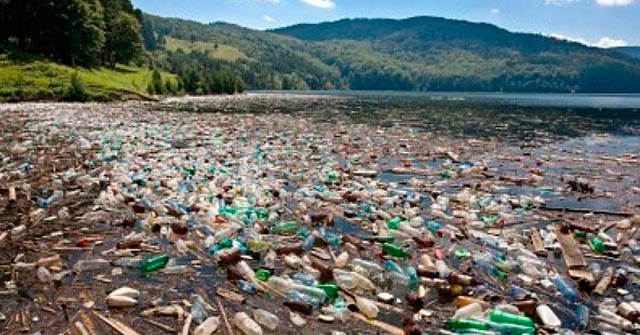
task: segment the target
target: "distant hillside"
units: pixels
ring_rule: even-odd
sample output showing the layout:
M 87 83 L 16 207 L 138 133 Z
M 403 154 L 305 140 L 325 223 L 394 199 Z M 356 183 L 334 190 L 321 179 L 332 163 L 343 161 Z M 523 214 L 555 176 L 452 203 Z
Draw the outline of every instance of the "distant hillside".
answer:
M 636 59 L 640 59 L 640 47 L 616 47 L 618 48 L 613 48 L 614 51 L 625 55 Z
M 328 89 L 332 88 L 360 90 L 565 92 L 640 92 L 640 63 L 613 51 L 587 47 L 580 44 L 533 34 L 513 33 L 492 25 L 431 17 L 418 17 L 402 20 L 380 19 L 356 19 L 317 24 L 302 24 L 270 31 L 258 31 L 224 23 L 203 24 L 191 21 L 146 16 L 158 33 L 167 37 L 167 46 L 175 50 L 178 44 L 185 51 L 209 48 L 208 55 L 223 62 L 242 78 L 249 89 Z M 223 50 L 233 50 L 233 57 L 225 57 Z M 221 50 L 210 49 L 213 44 Z

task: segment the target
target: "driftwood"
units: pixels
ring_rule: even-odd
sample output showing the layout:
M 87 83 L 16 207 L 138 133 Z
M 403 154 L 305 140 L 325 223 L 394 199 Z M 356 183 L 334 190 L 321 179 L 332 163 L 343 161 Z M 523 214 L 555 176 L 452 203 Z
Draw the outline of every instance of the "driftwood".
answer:
M 531 238 L 535 253 L 541 255 L 546 253 L 542 239 L 538 230 L 539 229 L 532 229 L 531 234 Z
M 606 269 L 604 274 L 600 281 L 597 285 L 593 292 L 599 295 L 603 295 L 605 291 L 606 291 L 612 280 L 613 274 L 613 267 L 610 267 Z
M 108 325 L 118 332 L 123 335 L 141 335 L 141 334 L 124 324 L 114 319 L 111 319 L 97 312 L 93 312 L 94 314 L 95 315 Z
M 569 269 L 576 268 L 583 268 L 587 266 L 587 263 L 580 249 L 578 244 L 575 240 L 571 234 L 563 234 L 560 230 L 556 230 L 557 238 L 561 246 L 564 260 L 566 264 Z
M 390 334 L 395 335 L 403 335 L 405 334 L 404 330 L 392 325 L 376 320 L 370 320 L 365 316 L 359 313 L 353 313 L 353 317 L 370 325 L 378 328 Z
M 578 213 L 588 213 L 608 215 L 614 216 L 631 217 L 635 214 L 631 213 L 618 211 L 601 210 L 586 208 L 577 208 L 559 207 L 543 206 L 539 208 L 542 210 L 553 211 L 569 212 Z
M 188 314 L 184 324 L 181 331 L 180 335 L 188 335 L 192 321 L 193 317 L 192 314 Z

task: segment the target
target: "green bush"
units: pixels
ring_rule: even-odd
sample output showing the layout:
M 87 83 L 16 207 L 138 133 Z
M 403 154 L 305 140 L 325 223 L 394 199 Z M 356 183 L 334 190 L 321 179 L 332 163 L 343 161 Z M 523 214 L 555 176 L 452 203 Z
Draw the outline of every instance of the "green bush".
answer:
M 88 100 L 89 98 L 86 87 L 82 80 L 78 74 L 79 73 L 73 73 L 70 79 L 70 84 L 67 89 L 65 93 L 64 100 L 69 101 L 76 101 L 83 102 Z
M 151 81 L 147 89 L 150 94 L 154 94 L 163 95 L 167 93 L 167 87 L 165 87 L 165 84 L 162 79 L 161 73 L 156 69 L 154 69 L 152 75 Z

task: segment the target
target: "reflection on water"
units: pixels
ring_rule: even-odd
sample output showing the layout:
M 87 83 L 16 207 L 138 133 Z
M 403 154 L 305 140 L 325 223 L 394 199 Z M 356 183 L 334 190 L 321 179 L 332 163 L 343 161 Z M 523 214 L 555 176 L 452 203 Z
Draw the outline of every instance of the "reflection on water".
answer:
M 562 138 L 578 137 L 596 133 L 608 133 L 616 135 L 627 135 L 640 134 L 640 111 L 632 109 L 560 108 L 556 107 L 532 107 L 492 103 L 485 101 L 436 101 L 420 97 L 360 97 L 341 101 L 331 109 L 320 109 L 303 113 L 331 122 L 346 122 L 367 123 L 387 127 L 395 125 L 409 126 L 416 129 L 434 132 L 439 132 L 458 137 L 472 137 L 495 138 L 512 142 L 520 142 L 539 141 L 548 142 Z

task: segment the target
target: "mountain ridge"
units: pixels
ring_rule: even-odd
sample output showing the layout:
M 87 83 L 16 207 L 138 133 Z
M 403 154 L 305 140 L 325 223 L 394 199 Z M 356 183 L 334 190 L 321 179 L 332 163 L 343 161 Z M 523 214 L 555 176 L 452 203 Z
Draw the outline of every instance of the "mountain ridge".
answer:
M 302 24 L 270 30 L 261 31 L 223 22 L 204 24 L 195 21 L 146 15 L 161 34 L 185 41 L 197 41 L 228 46 L 242 53 L 247 58 L 224 62 L 247 83 L 248 89 L 340 89 L 363 90 L 540 92 L 628 93 L 640 92 L 640 61 L 620 54 L 612 50 L 599 49 L 538 34 L 515 33 L 491 24 L 424 16 L 401 19 L 348 19 L 316 24 Z

